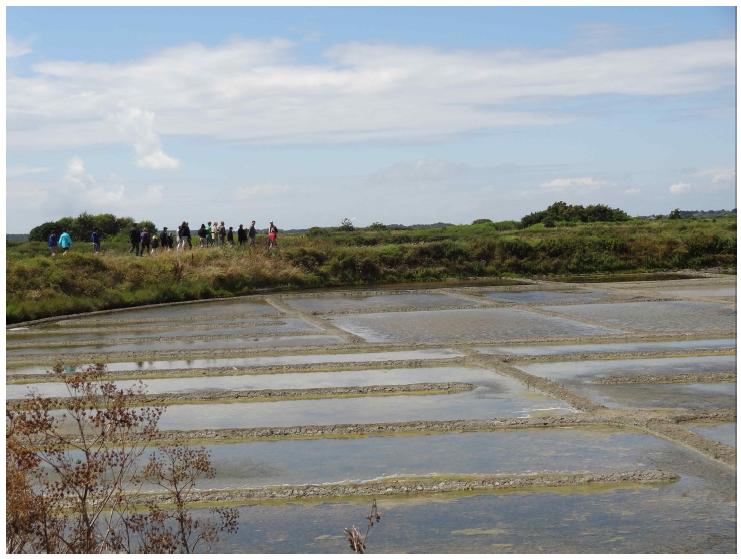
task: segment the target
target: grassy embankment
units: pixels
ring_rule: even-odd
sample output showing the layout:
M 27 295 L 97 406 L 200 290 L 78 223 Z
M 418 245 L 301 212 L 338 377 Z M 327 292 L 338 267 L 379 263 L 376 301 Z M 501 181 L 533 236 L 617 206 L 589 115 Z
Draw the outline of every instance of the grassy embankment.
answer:
M 634 220 L 617 223 L 590 223 L 546 228 L 541 224 L 524 229 L 505 229 L 490 223 L 433 228 L 342 231 L 328 228 L 305 234 L 285 234 L 280 237 L 281 248 L 269 254 L 262 245 L 253 250 L 233 248 L 196 250 L 179 255 L 173 252 L 138 258 L 128 254 L 126 240 L 103 240 L 103 255 L 92 256 L 89 243 L 76 243 L 69 255 L 50 258 L 44 243 L 30 242 L 7 245 L 6 317 L 9 323 L 63 314 L 147 304 L 249 294 L 260 288 L 291 289 L 349 286 L 486 277 L 529 276 L 715 268 L 736 272 L 736 218 L 729 217 L 716 219 Z

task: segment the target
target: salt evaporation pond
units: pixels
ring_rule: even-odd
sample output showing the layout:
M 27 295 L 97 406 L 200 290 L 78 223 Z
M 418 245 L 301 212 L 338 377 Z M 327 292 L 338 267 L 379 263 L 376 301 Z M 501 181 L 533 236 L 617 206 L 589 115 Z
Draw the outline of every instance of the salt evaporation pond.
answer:
M 423 474 L 456 474 L 629 471 L 634 469 L 654 467 L 654 457 L 672 451 L 673 444 L 646 434 L 602 428 L 554 428 L 419 436 L 389 437 L 377 436 L 360 439 L 291 440 L 207 446 L 216 473 L 214 478 L 198 484 L 204 488 L 251 487 L 267 485 L 362 481 L 384 476 Z
M 464 354 L 451 349 L 422 349 L 420 350 L 356 353 L 337 353 L 306 355 L 285 355 L 277 356 L 176 360 L 164 360 L 133 362 L 132 361 L 107 363 L 105 368 L 110 372 L 129 372 L 160 371 L 194 369 L 228 369 L 269 366 L 314 365 L 344 363 L 371 363 L 391 361 L 422 360 L 440 360 L 460 358 Z M 5 369 L 8 374 L 44 374 L 50 370 L 50 366 L 32 366 Z M 68 366 L 67 371 L 72 372 L 72 368 Z
M 287 297 L 282 300 L 293 307 L 303 311 L 320 314 L 327 313 L 338 313 L 360 311 L 365 312 L 395 310 L 402 308 L 408 308 L 418 310 L 433 309 L 477 307 L 476 303 L 449 295 L 437 293 L 403 293 L 401 294 L 379 295 L 355 295 L 345 294 L 341 296 Z
M 710 373 L 732 371 L 736 371 L 736 356 L 711 356 L 665 358 L 567 361 L 540 363 L 518 363 L 517 367 L 531 374 L 541 377 L 560 381 L 589 382 L 601 378 L 611 376 L 627 376 L 669 374 L 673 375 Z
M 598 303 L 585 305 L 547 306 L 542 309 L 577 319 L 581 318 L 605 324 L 605 326 L 636 331 L 685 333 L 726 332 L 735 332 L 736 314 L 734 310 L 723 304 L 707 302 L 683 301 L 664 301 L 657 302 Z
M 595 402 L 599 403 L 611 408 L 620 408 L 639 409 L 662 408 L 706 409 L 715 408 L 736 408 L 736 383 L 700 383 L 696 384 L 640 384 L 608 385 L 586 384 L 575 386 L 573 390 Z
M 736 548 L 736 526 L 735 473 L 689 450 L 676 447 L 654 453 L 651 462 L 660 469 L 677 472 L 681 478 L 674 483 L 637 486 L 545 489 L 495 492 L 470 496 L 442 495 L 413 498 L 378 497 L 378 507 L 382 514 L 382 522 L 373 528 L 368 539 L 368 551 L 375 553 L 486 553 L 502 552 L 525 553 L 733 553 Z M 214 551 L 220 552 L 275 553 L 348 553 L 343 529 L 352 525 L 362 526 L 370 508 L 370 498 L 362 499 L 277 506 L 259 504 L 240 508 L 240 530 L 223 538 Z
M 531 417 L 539 415 L 559 415 L 575 411 L 565 403 L 533 392 L 529 392 L 513 380 L 492 373 L 493 380 L 469 392 L 441 395 L 372 397 L 247 403 L 188 405 L 170 406 L 163 415 L 159 425 L 166 430 L 183 430 L 262 427 L 269 426 L 280 427 L 302 425 L 318 425 L 396 422 L 422 420 L 488 419 L 502 417 Z
M 7 347 L 12 348 L 14 344 L 37 345 L 95 341 L 99 343 L 108 342 L 117 342 L 127 338 L 175 338 L 252 335 L 271 335 L 285 333 L 301 333 L 322 332 L 320 328 L 301 319 L 293 318 L 286 318 L 278 320 L 266 321 L 262 324 L 253 322 L 225 327 L 190 323 L 186 325 L 176 324 L 159 325 L 155 328 L 127 325 L 120 326 L 114 329 L 104 329 L 98 328 L 71 333 L 63 329 L 56 329 L 53 334 L 47 329 L 25 330 L 20 333 L 6 335 Z
M 520 356 L 544 356 L 589 353 L 613 353 L 650 352 L 674 350 L 736 349 L 736 339 L 724 339 L 700 340 L 688 340 L 661 342 L 639 342 L 569 345 L 512 346 L 480 347 L 475 350 L 483 354 L 508 354 Z
M 289 373 L 250 375 L 193 377 L 158 379 L 148 379 L 142 382 L 147 394 L 170 393 L 187 393 L 204 391 L 304 389 L 321 388 L 403 385 L 421 383 L 440 383 L 455 382 L 477 384 L 486 383 L 492 379 L 491 371 L 485 369 L 457 367 L 440 367 L 438 368 L 380 369 L 352 371 Z M 43 397 L 62 397 L 70 395 L 64 383 L 37 383 L 24 385 L 6 385 L 6 399 L 23 399 L 31 390 Z M 119 380 L 115 382 L 119 389 L 126 389 L 140 385 L 139 381 Z
M 687 426 L 689 430 L 710 439 L 735 448 L 737 445 L 737 426 L 735 421 L 731 423 L 722 423 L 714 425 L 701 424 L 689 425 Z
M 522 291 L 496 291 L 482 292 L 487 298 L 496 301 L 511 303 L 538 305 L 569 303 L 588 303 L 600 301 L 614 297 L 605 291 L 567 291 L 545 290 L 524 290 Z
M 507 308 L 402 312 L 349 315 L 331 319 L 335 325 L 370 342 L 400 341 L 405 342 L 459 342 L 563 337 L 594 336 L 620 332 L 618 330 L 589 325 L 573 320 L 547 316 L 524 310 Z
M 241 338 L 230 338 L 203 340 L 181 338 L 176 341 L 146 341 L 139 343 L 121 343 L 109 345 L 99 345 L 67 346 L 53 349 L 41 347 L 21 348 L 14 349 L 10 346 L 6 351 L 7 356 L 32 355 L 46 354 L 52 352 L 63 354 L 115 353 L 145 351 L 195 350 L 241 348 L 258 349 L 282 347 L 306 347 L 338 345 L 344 343 L 344 339 L 338 336 L 324 335 L 299 335 L 295 336 L 276 336 Z

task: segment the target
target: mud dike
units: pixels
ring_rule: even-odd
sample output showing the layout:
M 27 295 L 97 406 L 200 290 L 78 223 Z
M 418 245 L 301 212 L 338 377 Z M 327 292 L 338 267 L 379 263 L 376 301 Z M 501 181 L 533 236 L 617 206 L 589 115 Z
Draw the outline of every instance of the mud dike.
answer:
M 65 406 L 63 386 L 43 373 L 59 360 L 70 366 L 107 362 L 109 378 L 124 387 L 142 381 L 147 389 L 138 404 L 168 406 L 161 420 L 160 446 L 182 441 L 208 446 L 217 474 L 199 493 L 203 506 L 226 503 L 246 506 L 245 519 L 258 511 L 288 534 L 311 534 L 311 517 L 288 503 L 310 503 L 324 526 L 346 522 L 347 514 L 374 496 L 405 531 L 398 541 L 388 532 L 387 552 L 412 550 L 417 535 L 441 551 L 458 534 L 476 535 L 458 543 L 454 551 L 536 550 L 514 536 L 523 530 L 535 537 L 567 509 L 588 515 L 566 522 L 552 538 L 588 542 L 575 530 L 578 525 L 602 538 L 573 551 L 660 552 L 671 539 L 674 551 L 735 550 L 736 388 L 735 277 L 705 274 L 693 279 L 578 284 L 527 280 L 521 285 L 318 292 L 244 297 L 226 301 L 157 306 L 16 326 L 7 333 L 7 390 L 9 405 L 19 406 L 29 389 L 53 400 L 56 407 Z M 316 550 L 343 551 L 332 535 Z M 438 496 L 456 517 L 437 516 Z M 506 512 L 495 529 L 481 522 Z M 141 499 L 159 500 L 157 493 L 143 492 Z M 555 511 L 539 525 L 538 514 Z

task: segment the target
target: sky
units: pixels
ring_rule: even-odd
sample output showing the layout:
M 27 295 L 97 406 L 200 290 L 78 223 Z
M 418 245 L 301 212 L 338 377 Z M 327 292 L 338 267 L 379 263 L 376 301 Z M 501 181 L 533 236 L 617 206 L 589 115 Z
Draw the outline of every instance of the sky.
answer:
M 86 212 L 129 216 L 172 227 L 186 219 L 193 227 L 215 219 L 233 225 L 273 221 L 282 229 L 338 225 L 344 217 L 361 226 L 375 222 L 408 224 L 516 219 L 559 200 L 581 204 L 605 203 L 639 216 L 674 210 L 736 208 L 735 8 L 430 8 L 171 8 L 6 7 L 6 231 L 20 234 L 43 222 Z

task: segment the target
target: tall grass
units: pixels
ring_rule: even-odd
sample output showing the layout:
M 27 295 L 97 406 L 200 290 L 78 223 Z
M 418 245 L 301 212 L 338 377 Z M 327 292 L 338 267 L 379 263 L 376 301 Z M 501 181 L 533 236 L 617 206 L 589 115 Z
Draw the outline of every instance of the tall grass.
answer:
M 525 229 L 508 228 L 492 223 L 396 230 L 380 229 L 341 230 L 316 228 L 309 234 L 282 234 L 278 251 L 269 254 L 262 246 L 254 249 L 233 247 L 197 249 L 183 253 L 170 252 L 141 257 L 128 254 L 126 241 L 103 242 L 103 255 L 93 256 L 88 243 L 77 243 L 69 254 L 50 257 L 44 243 L 34 242 L 7 245 L 6 316 L 9 323 L 64 314 L 156 303 L 245 295 L 264 288 L 287 289 L 333 286 L 350 286 L 491 276 L 571 274 L 688 269 L 716 267 L 736 271 L 736 218 L 688 220 L 633 220 L 621 223 L 602 223 L 548 228 L 538 225 Z

